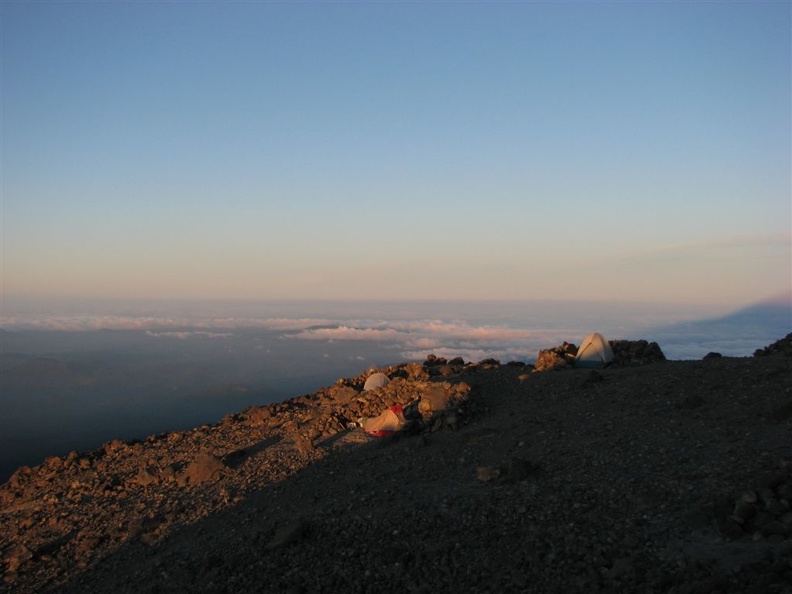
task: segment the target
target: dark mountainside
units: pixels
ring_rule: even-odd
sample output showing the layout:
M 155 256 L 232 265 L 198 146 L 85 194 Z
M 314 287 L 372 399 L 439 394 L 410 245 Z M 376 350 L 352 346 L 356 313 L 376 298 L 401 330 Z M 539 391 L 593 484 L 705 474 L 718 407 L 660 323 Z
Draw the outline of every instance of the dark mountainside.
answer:
M 227 416 L 221 423 L 129 442 L 111 441 L 100 450 L 48 458 L 40 467 L 19 469 L 0 490 L 0 556 L 4 563 L 0 591 L 21 593 L 188 592 L 643 592 L 683 593 L 792 592 L 792 334 L 745 359 L 709 355 L 700 361 L 666 361 L 655 343 L 614 341 L 615 365 L 598 371 L 575 369 L 567 364 L 573 345 L 542 351 L 536 366 L 437 359 L 379 369 L 393 380 L 383 388 L 362 392 L 368 372 L 305 396 Z M 373 439 L 347 423 L 394 405 L 417 403 L 419 416 L 403 434 Z

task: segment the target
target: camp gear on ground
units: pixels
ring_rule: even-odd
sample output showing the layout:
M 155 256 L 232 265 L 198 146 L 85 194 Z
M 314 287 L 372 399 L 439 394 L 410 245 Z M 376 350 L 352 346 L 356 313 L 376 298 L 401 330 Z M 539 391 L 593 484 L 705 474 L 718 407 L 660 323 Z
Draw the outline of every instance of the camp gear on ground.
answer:
M 405 424 L 405 420 L 402 406 L 398 405 L 393 405 L 376 417 L 368 418 L 363 421 L 363 428 L 366 434 L 378 437 L 382 437 L 401 430 Z

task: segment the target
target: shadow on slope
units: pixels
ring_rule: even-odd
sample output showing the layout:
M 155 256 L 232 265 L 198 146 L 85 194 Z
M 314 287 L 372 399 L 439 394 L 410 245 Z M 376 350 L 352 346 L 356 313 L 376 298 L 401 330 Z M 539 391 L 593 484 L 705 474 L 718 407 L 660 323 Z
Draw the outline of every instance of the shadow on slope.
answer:
M 669 359 L 700 359 L 709 352 L 718 352 L 725 356 L 751 356 L 756 350 L 764 347 L 792 331 L 792 300 L 788 297 L 780 299 L 758 303 L 739 310 L 731 314 L 715 318 L 678 323 L 645 331 L 646 336 L 658 342 Z

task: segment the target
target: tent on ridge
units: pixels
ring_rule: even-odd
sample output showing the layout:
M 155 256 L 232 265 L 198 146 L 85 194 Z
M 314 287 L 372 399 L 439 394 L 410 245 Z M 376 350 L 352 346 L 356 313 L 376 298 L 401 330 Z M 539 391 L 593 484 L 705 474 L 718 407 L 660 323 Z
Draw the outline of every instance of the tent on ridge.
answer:
M 386 386 L 390 381 L 390 380 L 386 374 L 379 372 L 373 374 L 367 378 L 364 384 L 363 390 L 368 391 Z
M 608 341 L 600 334 L 595 332 L 587 336 L 581 344 L 578 350 L 575 361 L 575 366 L 583 368 L 598 368 L 605 367 L 611 363 L 614 357 L 612 349 Z

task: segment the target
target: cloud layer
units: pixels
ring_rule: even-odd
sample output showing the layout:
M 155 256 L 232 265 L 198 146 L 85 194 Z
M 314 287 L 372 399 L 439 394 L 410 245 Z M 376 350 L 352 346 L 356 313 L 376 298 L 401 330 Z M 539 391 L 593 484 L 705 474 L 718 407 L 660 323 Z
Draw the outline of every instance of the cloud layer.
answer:
M 460 356 L 471 362 L 491 357 L 503 360 L 533 361 L 540 349 L 555 346 L 564 341 L 579 343 L 590 331 L 599 331 L 609 338 L 657 340 L 669 358 L 696 358 L 713 349 L 728 355 L 748 355 L 792 329 L 773 327 L 759 335 L 753 329 L 758 321 L 754 318 L 750 327 L 699 326 L 693 321 L 714 317 L 699 310 L 680 308 L 665 309 L 649 304 L 629 307 L 624 304 L 582 303 L 575 302 L 474 304 L 422 303 L 383 304 L 374 302 L 356 304 L 344 303 L 334 306 L 312 304 L 260 307 L 262 315 L 258 316 L 252 310 L 221 308 L 228 315 L 214 315 L 212 311 L 193 312 L 148 309 L 143 313 L 65 313 L 43 316 L 31 312 L 4 316 L 0 322 L 5 331 L 77 331 L 120 330 L 145 332 L 148 337 L 165 340 L 193 340 L 224 339 L 261 332 L 295 345 L 300 341 L 327 345 L 328 352 L 369 347 L 403 360 L 421 359 L 430 353 L 448 357 Z

